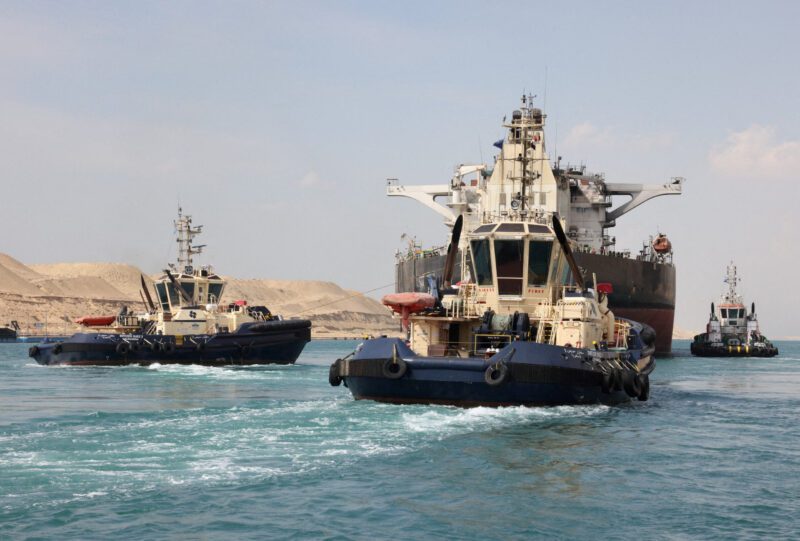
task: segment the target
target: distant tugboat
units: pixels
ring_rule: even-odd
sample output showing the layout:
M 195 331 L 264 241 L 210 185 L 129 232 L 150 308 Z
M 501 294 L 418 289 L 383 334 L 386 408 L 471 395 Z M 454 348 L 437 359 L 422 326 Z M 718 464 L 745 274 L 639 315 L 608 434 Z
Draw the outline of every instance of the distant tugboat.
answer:
M 0 326 L 0 342 L 14 342 L 17 340 L 19 327 L 17 321 L 11 321 L 8 325 Z
M 725 281 L 728 285 L 728 290 L 721 298 L 719 305 L 716 309 L 713 302 L 711 306 L 711 312 L 706 332 L 695 336 L 691 346 L 692 355 L 704 357 L 772 357 L 778 354 L 778 350 L 760 331 L 755 310 L 755 303 L 751 304 L 751 311 L 749 315 L 736 288 L 739 282 L 736 268 L 732 262 L 727 269 Z
M 115 365 L 163 363 L 194 364 L 211 366 L 239 364 L 290 364 L 295 362 L 310 338 L 310 320 L 283 320 L 262 306 L 248 306 L 246 300 L 220 304 L 226 283 L 209 265 L 194 269 L 191 256 L 201 253 L 203 246 L 192 246 L 192 239 L 201 232 L 202 226 L 192 227 L 191 217 L 182 215 L 179 208 L 178 219 L 175 223 L 178 235 L 179 254 L 177 267 L 173 264 L 155 284 L 156 298 L 155 303 L 146 282 L 142 276 L 142 298 L 148 308 L 144 314 L 129 314 L 125 308 L 118 316 L 86 316 L 75 321 L 87 327 L 94 327 L 97 332 L 78 333 L 63 341 L 30 347 L 29 355 L 42 365 Z
M 329 375 L 331 385 L 345 384 L 356 398 L 395 403 L 426 403 L 471 406 L 610 404 L 649 398 L 649 375 L 655 367 L 654 353 L 655 333 L 650 327 L 614 316 L 607 306 L 612 284 L 594 282 L 590 289 L 577 264 L 559 216 L 542 205 L 550 188 L 541 182 L 542 169 L 549 167 L 544 149 L 543 114 L 532 106 L 531 97 L 524 97 L 522 111 L 514 111 L 497 166 L 485 185 L 479 226 L 468 229 L 462 242 L 463 213 L 453 220 L 451 240 L 444 263 L 443 288 L 439 290 L 434 279 L 428 294 L 410 292 L 385 296 L 383 302 L 401 315 L 410 340 L 384 338 L 365 341 L 349 356 L 332 364 Z M 451 286 L 456 257 L 460 253 L 470 276 Z

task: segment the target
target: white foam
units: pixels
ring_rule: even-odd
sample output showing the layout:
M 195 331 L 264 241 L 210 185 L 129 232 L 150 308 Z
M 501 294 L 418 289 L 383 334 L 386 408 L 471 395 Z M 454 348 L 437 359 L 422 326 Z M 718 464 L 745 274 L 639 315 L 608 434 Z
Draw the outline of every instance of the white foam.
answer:
M 405 428 L 412 432 L 425 433 L 437 433 L 444 437 L 457 432 L 469 432 L 487 430 L 546 419 L 592 416 L 608 412 L 611 408 L 601 405 L 593 406 L 571 406 L 541 407 L 537 408 L 521 406 L 498 408 L 479 407 L 468 409 L 442 409 L 432 410 L 421 413 L 404 413 L 402 417 Z

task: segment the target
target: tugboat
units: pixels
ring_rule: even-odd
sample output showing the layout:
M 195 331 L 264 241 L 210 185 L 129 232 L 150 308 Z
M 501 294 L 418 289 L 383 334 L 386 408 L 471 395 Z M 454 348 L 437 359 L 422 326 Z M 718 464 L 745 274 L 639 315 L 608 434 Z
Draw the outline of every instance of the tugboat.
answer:
M 690 348 L 693 355 L 703 357 L 772 357 L 778 355 L 779 351 L 766 337 L 761 334 L 756 315 L 755 304 L 751 303 L 751 309 L 749 315 L 737 288 L 739 281 L 736 266 L 731 262 L 727 269 L 725 281 L 728 285 L 728 291 L 722 295 L 718 308 L 712 301 L 710 316 L 706 332 L 695 336 Z
M 0 327 L 0 342 L 16 342 L 18 336 L 19 326 L 17 321 L 12 321 L 7 325 Z
M 209 266 L 193 267 L 193 256 L 202 252 L 203 246 L 192 246 L 192 239 L 202 231 L 202 226 L 193 227 L 191 218 L 180 211 L 175 223 L 178 236 L 179 253 L 177 266 L 172 263 L 155 283 L 155 303 L 145 278 L 141 277 L 142 299 L 148 309 L 144 314 L 130 314 L 125 307 L 117 316 L 86 316 L 75 321 L 95 331 L 78 333 L 65 340 L 31 347 L 28 354 L 42 365 L 146 365 L 154 363 L 193 364 L 209 366 L 294 363 L 310 339 L 311 322 L 307 320 L 285 320 L 273 314 L 264 306 L 249 306 L 245 300 L 221 303 L 226 282 Z
M 467 231 L 462 245 L 463 214 L 455 218 L 443 272 L 443 286 L 440 291 L 433 279 L 428 294 L 434 301 L 432 307 L 427 297 L 389 295 L 383 303 L 402 314 L 408 340 L 382 338 L 365 341 L 350 355 L 331 364 L 329 374 L 330 385 L 345 384 L 356 398 L 395 403 L 447 404 L 465 407 L 522 405 L 617 404 L 635 399 L 646 401 L 649 397 L 649 375 L 655 367 L 654 355 L 655 333 L 651 327 L 614 316 L 607 306 L 613 285 L 594 281 L 590 288 L 577 264 L 559 215 L 543 206 L 547 188 L 539 181 L 545 161 L 542 116 L 527 98 L 521 111 L 515 111 L 495 170 L 485 187 L 480 225 Z M 457 254 L 466 273 L 454 288 L 451 282 Z

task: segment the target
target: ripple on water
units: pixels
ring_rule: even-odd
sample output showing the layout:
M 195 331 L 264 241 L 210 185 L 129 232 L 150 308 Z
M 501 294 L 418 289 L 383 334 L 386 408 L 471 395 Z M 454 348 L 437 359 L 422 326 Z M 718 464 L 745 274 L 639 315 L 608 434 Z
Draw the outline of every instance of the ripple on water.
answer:
M 183 537 L 386 538 L 431 537 L 475 539 L 619 537 L 788 537 L 800 528 L 798 488 L 790 473 L 800 468 L 800 425 L 796 421 L 800 375 L 800 350 L 776 361 L 734 363 L 683 358 L 661 361 L 652 380 L 652 401 L 620 407 L 494 408 L 463 409 L 437 406 L 398 406 L 353 400 L 345 387 L 328 387 L 325 355 L 341 357 L 353 344 L 327 343 L 298 366 L 225 368 L 176 365 L 98 369 L 53 369 L 30 364 L 20 355 L 0 362 L 0 537 L 83 537 L 133 539 Z

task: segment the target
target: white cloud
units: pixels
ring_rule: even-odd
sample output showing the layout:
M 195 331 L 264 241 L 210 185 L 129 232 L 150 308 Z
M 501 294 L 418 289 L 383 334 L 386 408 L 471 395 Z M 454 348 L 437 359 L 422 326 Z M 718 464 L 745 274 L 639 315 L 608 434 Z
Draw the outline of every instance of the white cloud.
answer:
M 753 125 L 743 131 L 735 132 L 728 136 L 725 142 L 714 146 L 709 153 L 708 158 L 711 168 L 716 171 L 734 177 L 749 177 L 756 176 L 760 178 L 768 177 L 772 178 L 794 176 L 793 172 L 800 168 L 800 140 L 779 141 L 776 136 L 776 131 L 774 127 L 757 125 Z

